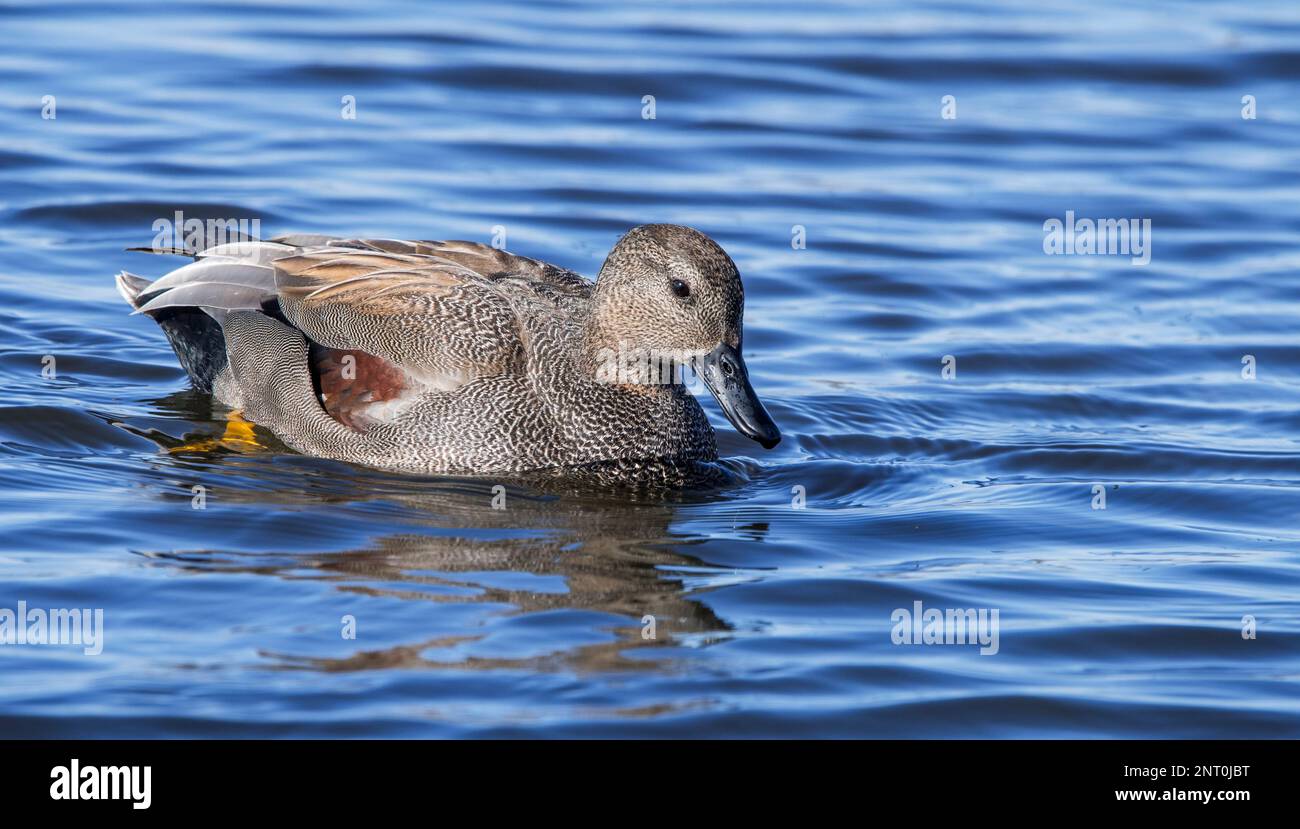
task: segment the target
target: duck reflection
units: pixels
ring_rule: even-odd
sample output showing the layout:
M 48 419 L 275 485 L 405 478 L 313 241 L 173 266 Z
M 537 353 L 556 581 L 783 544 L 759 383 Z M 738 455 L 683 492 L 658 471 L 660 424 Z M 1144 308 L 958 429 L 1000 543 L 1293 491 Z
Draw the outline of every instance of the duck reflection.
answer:
M 329 506 L 333 517 L 363 510 L 371 521 L 378 507 L 405 531 L 377 534 L 364 548 L 316 553 L 197 551 L 148 553 L 149 557 L 189 571 L 256 574 L 289 579 L 314 578 L 338 582 L 337 589 L 367 595 L 440 603 L 484 603 L 502 606 L 507 616 L 569 609 L 594 611 L 627 619 L 602 629 L 614 633 L 615 640 L 573 648 L 563 653 L 517 659 L 457 655 L 457 648 L 480 637 L 480 633 L 433 637 L 379 650 L 361 650 L 338 659 L 263 652 L 282 667 L 330 671 L 352 671 L 400 667 L 494 669 L 501 668 L 605 670 L 654 669 L 662 660 L 630 657 L 629 650 L 708 642 L 727 633 L 730 626 L 684 588 L 681 570 L 709 566 L 681 549 L 704 540 L 672 532 L 682 505 L 718 494 L 677 495 L 595 491 L 589 481 L 555 478 L 503 481 L 410 477 L 283 453 L 271 446 L 246 453 L 212 446 L 158 456 L 157 471 L 174 482 L 202 481 L 218 493 L 223 505 L 249 505 L 263 512 Z M 196 443 L 193 434 L 172 438 L 154 424 L 119 424 L 168 448 Z M 161 407 L 174 405 L 193 418 L 192 399 L 186 394 L 158 402 Z M 647 616 L 653 618 L 654 638 L 643 637 Z M 765 528 L 751 525 L 747 531 L 758 540 Z M 211 435 L 211 422 L 199 428 Z

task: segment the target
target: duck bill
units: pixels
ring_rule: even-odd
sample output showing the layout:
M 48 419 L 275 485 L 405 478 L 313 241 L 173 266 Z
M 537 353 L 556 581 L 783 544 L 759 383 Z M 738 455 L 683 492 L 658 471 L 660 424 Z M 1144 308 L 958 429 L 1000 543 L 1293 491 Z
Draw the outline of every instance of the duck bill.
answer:
M 766 449 L 770 449 L 777 445 L 781 438 L 779 429 L 767 412 L 751 386 L 746 366 L 739 352 L 734 348 L 724 343 L 699 359 L 700 377 L 718 402 L 725 416 L 740 433 L 756 441 Z

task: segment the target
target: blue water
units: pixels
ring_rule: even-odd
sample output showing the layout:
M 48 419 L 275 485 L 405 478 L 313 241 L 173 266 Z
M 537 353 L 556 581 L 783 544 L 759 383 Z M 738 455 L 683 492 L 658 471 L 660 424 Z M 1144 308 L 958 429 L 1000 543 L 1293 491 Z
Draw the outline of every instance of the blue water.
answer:
M 0 736 L 505 736 L 1300 737 L 1300 6 L 1293 3 L 879 3 L 475 3 L 18 3 L 0 12 L 0 608 L 102 608 L 103 653 L 68 646 L 0 645 Z M 221 430 L 149 319 L 128 316 L 111 283 L 117 269 L 157 276 L 176 262 L 128 252 L 178 209 L 190 217 L 259 218 L 264 236 L 292 231 L 488 241 L 503 228 L 508 249 L 593 275 L 621 232 L 650 220 L 689 224 L 714 236 L 738 262 L 747 288 L 746 353 L 754 383 L 786 437 L 771 453 L 734 434 L 708 399 L 734 483 L 678 496 L 540 491 L 509 482 L 506 509 L 492 509 L 492 481 L 407 477 L 299 456 L 281 448 L 168 451 Z M 1045 220 L 1078 217 L 1151 219 L 1151 260 L 1043 253 Z M 998 610 L 1000 646 L 893 644 L 891 614 L 920 600 L 925 608 Z

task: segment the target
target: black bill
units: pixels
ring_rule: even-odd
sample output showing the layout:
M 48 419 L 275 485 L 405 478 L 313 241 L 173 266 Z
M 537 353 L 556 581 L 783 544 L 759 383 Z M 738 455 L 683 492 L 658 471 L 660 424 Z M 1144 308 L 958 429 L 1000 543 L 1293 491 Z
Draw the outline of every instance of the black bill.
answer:
M 746 367 L 739 352 L 729 345 L 722 344 L 698 360 L 698 365 L 700 377 L 715 397 L 725 415 L 738 431 L 769 449 L 777 445 L 781 438 L 779 429 L 766 411 L 750 384 Z

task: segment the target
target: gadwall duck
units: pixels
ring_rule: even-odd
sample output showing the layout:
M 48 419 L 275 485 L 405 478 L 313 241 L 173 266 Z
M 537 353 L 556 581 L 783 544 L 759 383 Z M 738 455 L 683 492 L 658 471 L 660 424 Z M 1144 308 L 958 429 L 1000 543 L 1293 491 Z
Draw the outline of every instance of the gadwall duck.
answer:
M 162 327 L 194 386 L 303 453 L 376 467 L 422 473 L 506 473 L 608 464 L 634 475 L 657 465 L 715 461 L 715 434 L 697 400 L 680 380 L 683 365 L 692 365 L 738 431 L 771 449 L 781 435 L 752 388 L 741 356 L 743 291 L 737 267 L 717 243 L 694 229 L 663 224 L 635 227 L 614 246 L 594 282 L 568 270 L 476 243 L 292 236 L 227 244 L 187 253 L 196 260 L 152 282 L 124 271 L 116 277 L 119 291 L 136 312 L 150 316 Z

